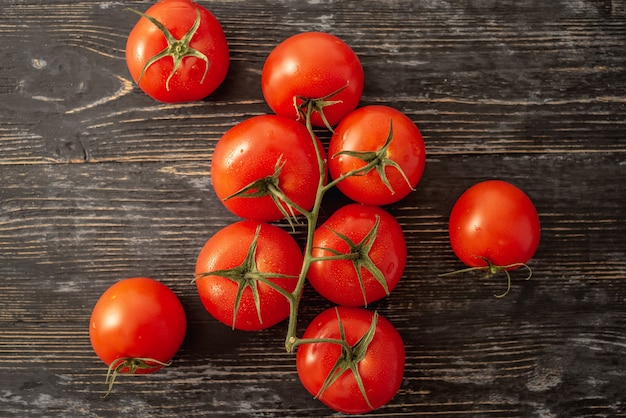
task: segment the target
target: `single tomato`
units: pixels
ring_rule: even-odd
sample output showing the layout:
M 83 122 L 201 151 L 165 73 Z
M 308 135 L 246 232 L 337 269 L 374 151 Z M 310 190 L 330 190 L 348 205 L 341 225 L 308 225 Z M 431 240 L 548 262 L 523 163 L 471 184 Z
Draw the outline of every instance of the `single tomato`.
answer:
M 314 233 L 312 255 L 314 260 L 309 269 L 307 277 L 312 286 L 323 296 L 336 304 L 346 306 L 363 306 L 387 296 L 396 287 L 406 267 L 407 250 L 404 235 L 400 224 L 390 213 L 379 207 L 354 203 L 346 205 L 332 214 Z
M 230 56 L 227 41 L 221 25 L 215 16 L 202 6 L 190 0 L 161 0 L 150 7 L 145 13 L 137 12 L 141 17 L 129 34 L 126 45 L 126 62 L 132 78 L 145 93 L 157 100 L 164 102 L 185 102 L 199 100 L 213 93 L 225 79 L 230 65 Z
M 303 261 L 302 253 L 294 238 L 281 228 L 268 224 L 249 220 L 234 223 L 221 229 L 205 243 L 198 256 L 196 264 L 196 284 L 199 296 L 206 310 L 219 321 L 240 330 L 260 330 L 270 327 L 289 317 L 290 307 L 289 299 L 282 292 L 294 292 Z
M 269 222 L 292 217 L 300 213 L 299 209 L 310 210 L 314 204 L 321 174 L 321 169 L 318 156 L 323 160 L 327 156 L 319 139 L 314 140 L 304 125 L 285 117 L 274 115 L 262 115 L 249 118 L 229 129 L 218 141 L 213 154 L 211 169 L 211 177 L 214 190 L 218 197 L 229 210 L 236 215 L 248 219 Z
M 464 192 L 458 199 L 454 205 L 449 218 L 449 236 L 453 251 L 462 262 L 471 267 L 484 267 L 491 265 L 509 270 L 519 267 L 532 258 L 538 247 L 540 239 L 540 220 L 536 209 L 532 201 L 522 190 L 507 182 L 499 180 L 488 180 L 476 184 Z
M 346 116 L 336 128 L 331 138 L 328 151 L 329 158 L 328 167 L 331 178 L 339 179 L 352 172 L 356 172 L 336 184 L 340 191 L 353 200 L 362 203 L 377 205 L 385 205 L 397 202 L 405 197 L 416 187 L 422 176 L 425 165 L 425 145 L 420 131 L 410 118 L 398 110 L 388 106 L 378 105 L 360 107 Z M 365 168 L 370 163 L 369 169 Z
M 92 311 L 89 328 L 90 341 L 96 354 L 109 368 L 113 373 L 110 382 L 111 386 L 116 375 L 120 373 L 141 374 L 152 373 L 166 365 L 181 347 L 186 334 L 186 316 L 183 307 L 175 293 L 165 285 L 153 279 L 142 277 L 123 279 L 109 287 L 99 298 Z
M 304 387 L 330 408 L 343 413 L 353 414 L 366 413 L 387 404 L 397 393 L 403 380 L 405 361 L 405 348 L 402 338 L 394 326 L 383 316 L 362 308 L 350 307 L 336 307 L 327 309 L 318 315 L 309 325 L 302 336 L 303 340 L 312 340 L 324 339 L 324 342 L 308 342 L 297 346 L 296 361 L 298 375 Z M 343 341 L 343 345 L 336 342 L 328 342 L 327 339 Z
M 303 121 L 304 103 L 311 102 L 317 106 L 311 116 L 311 123 L 315 126 L 321 127 L 326 125 L 325 121 L 331 126 L 336 125 L 343 117 L 356 108 L 360 101 L 364 83 L 364 72 L 358 56 L 344 41 L 331 34 L 319 32 L 304 32 L 292 36 L 284 40 L 271 51 L 264 64 L 262 72 L 262 91 L 268 105 L 276 114 Z

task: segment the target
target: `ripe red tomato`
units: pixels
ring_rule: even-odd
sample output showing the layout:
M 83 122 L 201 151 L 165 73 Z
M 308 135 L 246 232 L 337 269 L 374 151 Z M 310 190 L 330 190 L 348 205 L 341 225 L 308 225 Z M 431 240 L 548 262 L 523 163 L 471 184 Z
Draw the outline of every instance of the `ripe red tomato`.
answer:
M 308 279 L 312 286 L 324 297 L 337 304 L 347 306 L 362 306 L 383 298 L 396 287 L 403 273 L 406 264 L 407 250 L 402 228 L 396 219 L 386 211 L 376 206 L 358 204 L 354 203 L 344 206 L 331 215 L 314 233 L 312 257 L 330 257 L 338 255 L 343 258 L 312 262 L 308 274 Z M 353 254 L 355 258 L 346 260 L 345 254 Z
M 305 32 L 290 37 L 282 42 L 268 55 L 262 71 L 262 91 L 268 105 L 277 114 L 304 121 L 297 109 L 305 100 L 319 99 L 335 102 L 323 108 L 323 113 L 330 125 L 334 126 L 346 115 L 357 107 L 362 95 L 364 80 L 364 73 L 360 60 L 353 50 L 343 41 L 334 35 L 318 32 Z M 313 126 L 326 126 L 319 112 L 313 112 L 311 119 Z
M 405 359 L 405 349 L 401 336 L 392 324 L 382 316 L 362 308 L 348 307 L 337 307 L 325 310 L 313 320 L 303 334 L 302 339 L 344 339 L 350 347 L 350 351 L 333 342 L 316 342 L 299 345 L 296 354 L 296 364 L 299 377 L 304 387 L 329 407 L 340 412 L 353 414 L 369 412 L 389 402 L 397 393 L 401 385 L 404 373 Z M 356 374 L 350 369 L 357 370 L 363 385 L 367 400 L 359 388 Z M 329 375 L 335 376 L 335 380 L 331 382 L 327 380 Z
M 375 205 L 387 205 L 403 199 L 415 188 L 421 178 L 425 165 L 425 146 L 421 133 L 414 123 L 405 114 L 391 107 L 379 105 L 372 105 L 359 108 L 345 117 L 337 127 L 330 141 L 328 153 L 330 158 L 328 165 L 330 176 L 335 179 L 352 171 L 363 167 L 373 159 L 377 159 L 376 167 L 364 174 L 354 175 L 339 182 L 337 186 L 342 193 L 358 202 Z M 389 183 L 385 185 L 385 177 Z
M 190 0 L 161 0 L 146 11 L 129 34 L 126 45 L 126 62 L 131 75 L 134 80 L 145 93 L 157 100 L 165 102 L 183 102 L 199 100 L 211 94 L 225 79 L 230 63 L 228 44 L 222 28 L 216 17 L 203 7 Z M 149 20 L 146 16 L 151 17 L 154 21 Z
M 240 330 L 261 330 L 272 326 L 288 317 L 290 308 L 289 300 L 262 280 L 268 281 L 288 292 L 294 291 L 303 261 L 302 253 L 294 238 L 281 228 L 269 224 L 253 221 L 241 221 L 222 228 L 206 242 L 199 254 L 196 265 L 196 283 L 199 296 L 204 306 L 211 315 L 223 323 Z M 206 275 L 212 272 L 217 274 Z M 292 277 L 279 277 L 283 275 Z
M 282 219 L 291 214 L 291 210 L 285 203 L 277 204 L 267 192 L 278 187 L 289 199 L 305 210 L 310 210 L 314 204 L 320 176 L 320 169 L 314 143 L 308 130 L 301 124 L 291 119 L 275 115 L 262 115 L 250 118 L 240 123 L 229 130 L 220 138 L 214 150 L 211 169 L 212 184 L 218 197 L 231 212 L 243 218 L 269 222 Z M 244 196 L 231 197 L 255 182 L 259 182 L 256 186 L 246 192 Z M 327 157 L 320 141 L 316 139 L 321 158 Z M 274 175 L 280 165 L 280 174 Z
M 461 261 L 471 267 L 481 267 L 490 264 L 511 269 L 516 268 L 531 259 L 539 245 L 540 237 L 540 220 L 536 209 L 531 200 L 523 191 L 511 184 L 500 180 L 489 180 L 473 185 L 458 198 L 451 212 L 449 222 L 449 235 L 452 249 Z
M 186 316 L 182 305 L 173 291 L 161 282 L 146 277 L 136 277 L 122 280 L 114 284 L 105 291 L 94 306 L 91 316 L 89 330 L 91 343 L 95 352 L 102 361 L 113 369 L 115 374 L 122 373 L 147 374 L 158 370 L 176 354 L 183 342 L 186 332 Z

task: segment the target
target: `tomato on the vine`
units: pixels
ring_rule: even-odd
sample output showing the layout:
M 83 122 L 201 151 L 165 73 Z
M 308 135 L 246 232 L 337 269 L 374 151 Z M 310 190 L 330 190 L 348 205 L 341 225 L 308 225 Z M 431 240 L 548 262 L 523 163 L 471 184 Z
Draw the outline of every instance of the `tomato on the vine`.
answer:
M 465 191 L 458 199 L 454 205 L 449 218 L 449 236 L 453 251 L 462 262 L 471 267 L 486 267 L 491 266 L 508 270 L 520 267 L 532 258 L 538 247 L 540 239 L 540 220 L 536 209 L 532 201 L 522 190 L 507 182 L 499 180 L 488 180 L 476 184 Z
M 397 393 L 403 380 L 405 361 L 405 349 L 401 336 L 393 325 L 383 316 L 362 308 L 350 307 L 338 307 L 327 309 L 318 315 L 305 330 L 302 339 L 333 339 L 339 342 L 307 342 L 298 346 L 296 356 L 297 371 L 303 386 L 325 404 L 336 411 L 353 414 L 365 413 L 378 408 L 389 402 Z
M 315 147 L 320 152 L 320 158 L 324 159 L 326 155 L 321 143 L 316 137 L 314 142 L 311 135 L 304 125 L 292 119 L 275 115 L 262 115 L 249 118 L 229 129 L 218 141 L 213 154 L 211 169 L 211 178 L 215 193 L 227 208 L 236 215 L 243 218 L 269 222 L 292 217 L 299 214 L 301 210 L 310 210 L 314 204 L 320 177 L 320 167 Z
M 198 256 L 196 264 L 196 284 L 199 296 L 206 310 L 219 321 L 240 330 L 261 330 L 272 326 L 288 317 L 290 310 L 289 298 L 281 292 L 294 292 L 303 261 L 303 255 L 294 238 L 281 228 L 261 222 L 246 220 L 229 225 L 220 230 L 205 243 Z
M 326 125 L 325 121 L 331 126 L 336 125 L 343 117 L 356 108 L 360 101 L 364 83 L 364 72 L 358 56 L 343 40 L 331 34 L 320 32 L 305 32 L 291 36 L 283 41 L 271 51 L 265 62 L 262 72 L 262 91 L 268 105 L 277 114 L 303 121 L 303 106 L 310 102 L 315 104 L 316 110 L 311 116 L 311 125 L 321 127 Z
M 307 277 L 312 286 L 324 297 L 337 304 L 345 306 L 363 306 L 387 296 L 396 286 L 402 276 L 406 264 L 407 250 L 404 235 L 400 224 L 390 213 L 379 207 L 354 203 L 346 205 L 335 212 L 320 226 L 316 229 L 313 239 L 312 257 L 315 261 L 311 264 Z
M 144 13 L 134 11 L 142 16 L 131 31 L 127 39 L 126 48 L 126 60 L 129 71 L 133 79 L 145 93 L 157 100 L 165 102 L 183 102 L 199 100 L 209 95 L 216 90 L 226 77 L 230 63 L 229 49 L 223 29 L 216 17 L 202 6 L 190 0 L 162 0 L 153 5 Z
M 372 105 L 359 108 L 347 115 L 336 128 L 331 138 L 328 151 L 329 159 L 328 165 L 330 175 L 334 180 L 354 170 L 364 169 L 368 163 L 372 164 L 370 169 L 348 177 L 336 184 L 340 191 L 353 200 L 363 203 L 375 205 L 387 205 L 403 199 L 415 188 L 422 176 L 425 165 L 425 145 L 420 131 L 410 118 L 398 110 L 388 106 L 378 105 Z
M 112 385 L 116 375 L 121 373 L 138 374 L 146 374 L 154 372 L 166 365 L 181 347 L 186 334 L 186 315 L 181 303 L 173 291 L 162 283 L 150 278 L 138 277 L 125 279 L 115 283 L 102 294 L 92 310 L 89 329 L 90 340 L 95 353 L 109 368 L 110 385 Z

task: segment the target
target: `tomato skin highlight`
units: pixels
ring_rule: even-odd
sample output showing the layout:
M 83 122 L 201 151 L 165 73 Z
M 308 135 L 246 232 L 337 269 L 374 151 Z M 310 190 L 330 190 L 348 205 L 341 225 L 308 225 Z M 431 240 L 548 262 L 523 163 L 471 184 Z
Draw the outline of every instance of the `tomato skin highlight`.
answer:
M 402 277 L 406 264 L 407 254 L 406 242 L 401 226 L 391 214 L 380 207 L 355 203 L 344 206 L 331 215 L 314 233 L 312 257 L 330 257 L 334 253 L 324 248 L 331 249 L 347 255 L 350 251 L 349 245 L 335 234 L 334 230 L 347 237 L 356 244 L 362 241 L 374 226 L 377 216 L 379 220 L 378 230 L 368 256 L 383 275 L 389 292 L 393 291 Z M 366 297 L 365 302 L 353 260 L 332 260 L 316 261 L 312 263 L 308 273 L 308 281 L 322 296 L 339 305 L 348 306 L 362 306 L 388 296 L 385 289 L 366 268 L 360 266 Z
M 211 169 L 211 177 L 214 190 L 220 200 L 232 213 L 242 218 L 266 222 L 282 220 L 284 216 L 270 196 L 254 197 L 234 197 L 226 199 L 255 181 L 270 176 L 274 173 L 277 161 L 281 160 L 285 163 L 279 177 L 279 186 L 287 197 L 306 210 L 310 210 L 314 205 L 320 174 L 315 145 L 306 127 L 292 119 L 275 115 L 262 115 L 249 118 L 229 129 L 218 141 L 213 154 Z M 316 142 L 323 159 L 327 157 L 320 141 L 316 137 Z
M 357 107 L 362 96 L 364 81 L 364 72 L 358 56 L 344 41 L 333 35 L 321 32 L 303 32 L 287 38 L 274 48 L 268 56 L 264 64 L 261 81 L 263 94 L 269 107 L 277 114 L 304 122 L 304 118 L 297 112 L 294 103 L 294 98 L 321 99 L 333 95 L 326 100 L 338 102 L 324 107 L 323 112 L 330 125 L 334 126 L 346 115 Z M 311 122 L 313 126 L 321 127 L 325 125 L 319 113 L 315 111 L 311 116 Z M 303 102 L 299 99 L 298 104 Z
M 453 251 L 462 262 L 471 267 L 480 267 L 487 266 L 488 262 L 494 265 L 503 267 L 513 265 L 509 269 L 520 267 L 519 263 L 525 263 L 534 256 L 540 241 L 540 220 L 536 209 L 530 198 L 521 190 L 510 183 L 499 180 L 488 180 L 476 184 L 465 191 L 458 199 L 452 209 L 449 220 L 449 236 Z
M 156 360 L 162 363 L 168 362 L 180 348 L 186 335 L 186 316 L 181 302 L 172 290 L 162 283 L 150 278 L 137 277 L 122 280 L 109 287 L 99 298 L 92 311 L 89 330 L 91 344 L 96 354 L 107 366 L 116 360 L 128 358 L 140 358 Z M 135 371 L 136 374 L 153 373 L 164 366 L 155 363 L 153 368 L 140 368 Z M 121 369 L 118 373 L 125 373 L 129 371 Z
M 384 316 L 378 315 L 378 322 L 374 337 L 367 350 L 366 357 L 357 365 L 372 409 L 367 403 L 357 385 L 355 377 L 351 371 L 346 371 L 319 396 L 320 401 L 336 411 L 349 414 L 365 413 L 384 405 L 394 397 L 400 388 L 404 376 L 405 350 L 402 338 L 393 325 Z M 337 307 L 327 309 L 321 313 L 309 324 L 302 337 L 303 339 L 316 338 L 325 338 L 340 339 L 339 322 L 336 316 L 338 312 L 344 327 L 346 340 L 351 347 L 366 333 L 371 324 L 374 313 L 366 309 L 353 307 Z M 325 343 L 308 343 L 298 346 L 296 357 L 297 372 L 303 386 L 313 395 L 317 395 L 325 380 L 343 351 L 337 343 L 323 342 Z
M 392 140 L 385 157 L 397 162 L 408 179 L 408 183 L 396 167 L 386 166 L 385 172 L 393 191 L 384 184 L 377 170 L 372 170 L 366 174 L 351 176 L 339 182 L 337 186 L 342 193 L 356 202 L 380 206 L 394 203 L 406 197 L 418 184 L 422 176 L 425 166 L 426 151 L 423 138 L 418 128 L 408 116 L 398 110 L 388 106 L 378 105 L 369 105 L 357 109 L 346 116 L 336 128 L 331 138 L 328 151 L 329 159 L 329 174 L 334 180 L 344 174 L 364 166 L 366 162 L 354 156 L 339 153 L 345 151 L 377 151 L 382 148 L 392 129 Z
M 190 0 L 161 0 L 150 7 L 145 13 L 155 18 L 165 26 L 176 39 L 180 40 L 193 25 L 196 18 L 196 10 L 200 10 L 200 26 L 192 38 L 189 46 L 197 50 L 206 56 L 209 62 L 208 72 L 205 62 L 201 59 L 189 56 L 184 57 L 181 64 L 169 82 L 169 90 L 166 85 L 167 80 L 174 67 L 174 60 L 170 57 L 164 57 L 155 62 L 146 69 L 138 86 L 146 93 L 157 101 L 172 103 L 196 101 L 207 97 L 217 89 L 225 79 L 230 65 L 230 55 L 227 40 L 221 25 L 215 16 L 205 8 Z M 157 26 L 144 17 L 141 17 L 128 35 L 126 46 L 126 60 L 129 71 L 134 81 L 138 83 L 141 72 L 148 61 L 168 46 L 166 38 Z
M 271 278 L 270 280 L 287 291 L 292 293 L 295 288 L 303 260 L 302 252 L 293 237 L 279 227 L 256 221 L 245 220 L 234 223 L 223 228 L 213 235 L 203 246 L 198 256 L 196 264 L 196 287 L 203 306 L 216 319 L 229 326 L 233 326 L 238 283 L 228 278 L 217 275 L 209 275 L 202 277 L 204 273 L 234 268 L 242 264 L 253 241 L 258 226 L 260 229 L 255 258 L 257 267 L 260 272 L 283 274 L 297 277 L 291 278 Z M 261 321 L 255 305 L 252 291 L 249 287 L 245 289 L 236 316 L 235 329 L 250 331 L 266 329 L 288 318 L 290 305 L 286 297 L 262 282 L 258 285 Z

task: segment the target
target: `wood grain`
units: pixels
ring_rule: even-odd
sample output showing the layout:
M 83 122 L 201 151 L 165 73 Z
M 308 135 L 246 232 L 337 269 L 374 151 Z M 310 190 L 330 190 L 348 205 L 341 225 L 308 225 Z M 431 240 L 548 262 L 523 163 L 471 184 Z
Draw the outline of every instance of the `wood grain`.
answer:
M 626 417 L 626 169 L 626 6 L 622 0 L 565 2 L 472 0 L 316 1 L 263 0 L 252 2 L 230 0 L 201 2 L 222 21 L 231 48 L 232 64 L 228 78 L 217 92 L 201 102 L 174 105 L 155 102 L 133 86 L 124 63 L 125 38 L 136 19 L 125 7 L 146 10 L 148 2 L 12 0 L 3 4 L 0 16 L 0 275 L 0 409 L 2 416 L 158 417 L 229 416 L 327 416 L 333 413 L 307 393 L 298 381 L 293 356 L 282 349 L 286 324 L 258 333 L 235 332 L 215 321 L 203 310 L 191 281 L 198 249 L 215 231 L 235 220 L 213 194 L 209 173 L 214 144 L 228 128 L 247 117 L 268 112 L 259 86 L 264 57 L 285 37 L 304 30 L 330 31 L 347 41 L 361 57 L 367 78 L 363 104 L 384 103 L 406 112 L 422 130 L 427 146 L 427 168 L 416 193 L 387 209 L 398 218 L 405 231 L 410 255 L 403 280 L 389 297 L 371 306 L 395 324 L 405 340 L 407 353 L 406 377 L 396 398 L 370 416 Z M 139 275 L 155 277 L 173 288 L 182 300 L 190 320 L 187 338 L 173 365 L 151 376 L 121 376 L 112 395 L 103 400 L 105 369 L 90 347 L 87 326 L 91 309 L 101 293 L 117 279 Z M 506 286 L 503 279 L 466 275 L 438 277 L 461 267 L 447 241 L 447 217 L 456 198 L 470 185 L 490 177 L 512 181 L 532 196 L 542 221 L 542 242 L 531 264 L 534 274 L 530 281 L 515 272 L 511 292 L 504 300 L 492 297 Z M 300 316 L 301 328 L 329 303 L 307 288 Z M 323 216 L 348 201 L 336 192 L 328 195 Z M 294 235 L 301 243 L 305 234 L 299 228 Z

